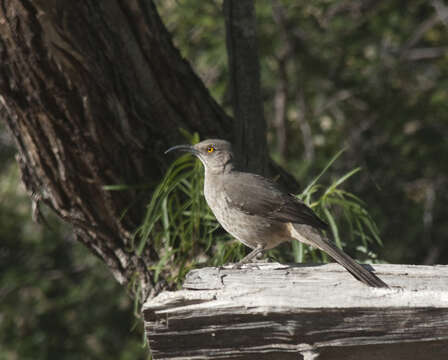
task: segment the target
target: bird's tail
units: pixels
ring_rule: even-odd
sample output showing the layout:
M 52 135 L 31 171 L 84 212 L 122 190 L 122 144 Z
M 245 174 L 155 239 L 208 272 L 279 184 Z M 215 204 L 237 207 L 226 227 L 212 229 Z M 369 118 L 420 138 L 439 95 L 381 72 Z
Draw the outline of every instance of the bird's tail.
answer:
M 319 231 L 308 225 L 290 223 L 290 231 L 293 238 L 304 243 L 317 248 L 323 251 L 333 258 L 337 262 L 350 272 L 355 278 L 371 287 L 388 288 L 389 286 L 374 274 L 367 270 L 346 254 L 333 243 L 327 239 L 323 237 Z

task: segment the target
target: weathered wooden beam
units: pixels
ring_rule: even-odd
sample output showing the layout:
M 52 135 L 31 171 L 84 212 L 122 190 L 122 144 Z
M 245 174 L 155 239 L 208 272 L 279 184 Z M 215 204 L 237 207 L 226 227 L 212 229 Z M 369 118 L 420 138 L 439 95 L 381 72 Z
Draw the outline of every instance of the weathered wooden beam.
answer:
M 183 291 L 165 292 L 144 304 L 145 327 L 154 359 L 382 359 L 448 359 L 448 266 L 375 265 L 376 274 L 390 285 L 391 289 L 370 288 L 355 280 L 339 264 L 315 265 L 283 265 L 275 263 L 261 263 L 238 270 L 229 269 L 206 268 L 192 271 L 187 276 Z

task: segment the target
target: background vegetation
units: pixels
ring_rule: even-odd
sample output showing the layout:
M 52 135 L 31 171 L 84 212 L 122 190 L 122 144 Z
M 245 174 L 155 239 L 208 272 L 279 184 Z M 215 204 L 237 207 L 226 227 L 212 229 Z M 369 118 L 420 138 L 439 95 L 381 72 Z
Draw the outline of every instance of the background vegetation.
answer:
M 448 248 L 444 236 L 447 231 L 445 204 L 446 200 L 448 141 L 448 11 L 441 1 L 276 1 L 256 1 L 265 111 L 271 155 L 297 178 L 305 188 L 342 147 L 347 149 L 319 181 L 327 186 L 359 166 L 364 169 L 347 180 L 341 187 L 362 198 L 379 228 L 384 247 L 370 241 L 369 249 L 381 259 L 389 262 L 425 264 L 448 263 Z M 135 325 L 132 302 L 103 265 L 71 238 L 71 230 L 47 214 L 48 226 L 32 223 L 29 200 L 20 184 L 13 146 L 4 129 L 0 129 L 0 359 L 145 358 L 139 324 Z M 225 32 L 220 1 L 187 1 L 161 0 L 155 2 L 178 47 L 195 68 L 216 99 L 230 112 L 226 67 Z M 179 209 L 180 200 L 173 197 L 156 204 L 159 210 L 157 238 L 166 261 L 171 261 L 174 253 L 193 255 L 180 258 L 171 276 L 181 275 L 196 264 L 229 261 L 246 250 L 234 242 L 225 242 L 225 234 L 214 232 L 215 224 L 211 217 L 206 217 L 207 228 L 199 227 L 198 219 L 186 222 Z M 185 178 L 179 189 L 198 213 L 208 212 L 198 194 L 189 190 L 201 187 L 200 177 L 186 178 L 201 168 L 182 157 L 175 166 L 184 166 L 182 173 Z M 190 237 L 178 240 L 186 230 L 209 243 L 199 254 Z M 355 251 L 363 242 L 349 242 L 348 252 L 358 258 L 371 259 L 376 256 Z M 163 215 L 169 213 L 174 213 L 180 226 L 172 227 Z M 142 227 L 141 233 L 144 237 L 151 229 Z M 273 257 L 283 256 L 274 251 Z M 347 241 L 342 232 L 341 241 Z

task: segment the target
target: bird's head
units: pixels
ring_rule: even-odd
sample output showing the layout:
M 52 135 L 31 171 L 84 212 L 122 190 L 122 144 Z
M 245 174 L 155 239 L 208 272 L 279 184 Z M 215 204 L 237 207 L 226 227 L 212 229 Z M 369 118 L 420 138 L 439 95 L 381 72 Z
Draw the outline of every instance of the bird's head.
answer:
M 225 140 L 215 139 L 208 139 L 193 145 L 179 145 L 172 147 L 165 152 L 165 154 L 172 151 L 177 150 L 191 153 L 201 160 L 206 170 L 207 171 L 214 174 L 218 174 L 230 171 L 233 167 L 233 159 L 232 144 Z

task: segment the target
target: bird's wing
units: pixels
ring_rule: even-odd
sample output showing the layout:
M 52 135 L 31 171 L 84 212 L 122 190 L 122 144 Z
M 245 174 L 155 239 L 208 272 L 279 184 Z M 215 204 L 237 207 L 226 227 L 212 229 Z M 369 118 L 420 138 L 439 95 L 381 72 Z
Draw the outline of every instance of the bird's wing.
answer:
M 277 184 L 270 180 L 261 176 L 253 174 L 241 172 L 232 172 L 222 177 L 224 191 L 229 205 L 237 208 L 243 212 L 249 214 L 262 216 L 274 220 L 282 222 L 289 222 L 301 224 L 307 224 L 320 229 L 328 229 L 328 225 L 318 217 L 309 207 L 292 195 L 282 191 Z

